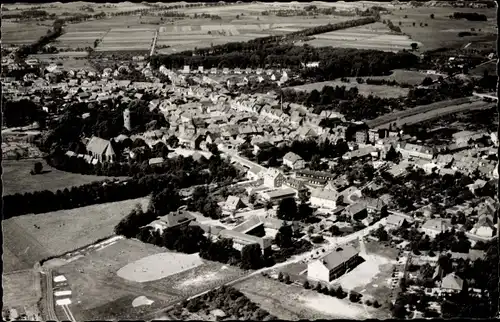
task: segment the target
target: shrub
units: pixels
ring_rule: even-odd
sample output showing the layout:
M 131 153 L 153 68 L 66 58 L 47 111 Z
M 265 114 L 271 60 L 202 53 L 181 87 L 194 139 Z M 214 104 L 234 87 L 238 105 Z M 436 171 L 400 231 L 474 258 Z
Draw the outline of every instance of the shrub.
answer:
M 310 285 L 308 281 L 307 280 L 303 283 L 303 287 L 306 289 L 310 289 Z
M 377 300 L 376 299 L 373 303 L 373 307 L 378 308 L 381 306 Z
M 279 272 L 278 276 L 278 280 L 281 282 L 283 282 L 284 277 L 282 272 Z

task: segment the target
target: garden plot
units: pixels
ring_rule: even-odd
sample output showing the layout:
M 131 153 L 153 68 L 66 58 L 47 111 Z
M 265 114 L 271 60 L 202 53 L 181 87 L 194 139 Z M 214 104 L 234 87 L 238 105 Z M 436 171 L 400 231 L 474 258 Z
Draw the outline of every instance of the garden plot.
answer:
M 95 40 L 100 39 L 106 34 L 106 31 L 75 31 L 69 32 L 64 34 L 58 38 L 57 43 L 57 47 L 62 48 L 68 48 L 85 47 L 89 46 L 93 48 Z
M 95 51 L 113 51 L 126 50 L 124 51 L 133 50 L 149 50 L 152 43 L 155 32 L 154 29 L 131 29 L 113 29 L 108 32 L 103 38 L 100 44 L 96 47 Z

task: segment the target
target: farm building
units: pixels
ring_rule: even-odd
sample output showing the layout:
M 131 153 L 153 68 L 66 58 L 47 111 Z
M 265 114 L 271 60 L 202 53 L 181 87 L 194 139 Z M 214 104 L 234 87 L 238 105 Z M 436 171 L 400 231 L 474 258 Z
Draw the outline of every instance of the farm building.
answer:
M 356 264 L 360 252 L 351 246 L 345 246 L 342 248 L 340 247 L 320 258 L 309 263 L 307 270 L 307 277 L 312 280 L 322 281 L 328 283 L 342 275 Z
M 294 198 L 296 195 L 296 191 L 293 189 L 289 188 L 285 188 L 283 189 L 275 189 L 270 191 L 266 191 L 262 193 L 262 197 L 267 201 L 269 201 L 275 203 L 288 198 Z
M 159 230 L 161 234 L 164 229 L 181 226 L 183 225 L 187 225 L 196 220 L 196 218 L 192 214 L 188 212 L 183 210 L 178 210 L 180 211 L 172 212 L 164 216 L 158 217 L 158 219 L 151 222 L 148 226 L 153 228 L 155 230 Z

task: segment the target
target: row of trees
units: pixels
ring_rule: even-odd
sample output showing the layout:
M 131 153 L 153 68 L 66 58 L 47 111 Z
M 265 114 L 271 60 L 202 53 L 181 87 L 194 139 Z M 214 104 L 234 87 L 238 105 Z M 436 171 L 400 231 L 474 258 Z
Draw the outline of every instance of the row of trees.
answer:
M 453 14 L 453 18 L 456 19 L 465 19 L 471 21 L 487 21 L 487 16 L 483 14 L 480 14 L 476 12 L 454 12 Z
M 16 56 L 19 58 L 24 58 L 31 54 L 36 54 L 43 47 L 48 44 L 62 35 L 63 31 L 62 29 L 63 23 L 60 19 L 54 21 L 52 30 L 45 35 L 39 38 L 35 43 L 23 46 L 16 51 Z

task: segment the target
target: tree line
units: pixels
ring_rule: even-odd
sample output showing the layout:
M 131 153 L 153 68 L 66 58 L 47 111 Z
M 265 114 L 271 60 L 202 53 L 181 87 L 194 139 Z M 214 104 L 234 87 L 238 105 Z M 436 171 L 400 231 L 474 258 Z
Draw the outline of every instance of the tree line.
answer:
M 63 31 L 62 28 L 63 24 L 61 20 L 58 19 L 53 22 L 53 29 L 45 35 L 39 38 L 35 43 L 28 45 L 24 45 L 16 51 L 16 56 L 19 58 L 23 58 L 31 54 L 36 54 L 43 47 L 60 36 L 61 36 Z
M 486 15 L 477 13 L 478 12 L 454 12 L 452 17 L 455 19 L 465 19 L 471 21 L 487 21 L 487 19 Z

